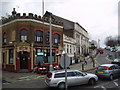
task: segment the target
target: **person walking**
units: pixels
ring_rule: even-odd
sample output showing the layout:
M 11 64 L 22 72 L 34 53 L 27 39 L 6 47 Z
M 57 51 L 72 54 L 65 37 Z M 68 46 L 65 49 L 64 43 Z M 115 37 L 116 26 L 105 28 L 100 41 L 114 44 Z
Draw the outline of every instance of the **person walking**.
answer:
M 84 64 L 88 65 L 87 64 L 87 57 L 85 57 L 84 60 Z

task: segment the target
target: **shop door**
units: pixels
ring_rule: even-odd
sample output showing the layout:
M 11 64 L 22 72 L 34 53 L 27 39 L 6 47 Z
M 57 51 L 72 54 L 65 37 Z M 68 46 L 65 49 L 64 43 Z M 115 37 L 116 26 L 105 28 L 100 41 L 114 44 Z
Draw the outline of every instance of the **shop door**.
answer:
M 28 69 L 28 52 L 24 51 L 21 51 L 20 54 L 20 69 Z

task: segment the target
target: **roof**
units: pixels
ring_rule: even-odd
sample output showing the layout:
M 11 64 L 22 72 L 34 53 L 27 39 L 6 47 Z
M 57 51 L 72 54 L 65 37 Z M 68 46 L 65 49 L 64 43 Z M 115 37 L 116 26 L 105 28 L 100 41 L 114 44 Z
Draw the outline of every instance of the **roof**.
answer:
M 65 69 L 61 69 L 63 70 L 56 70 L 50 72 L 54 73 L 65 72 Z M 67 69 L 67 72 L 74 71 L 79 71 L 77 70 Z
M 120 59 L 115 59 L 113 60 L 111 61 L 113 62 L 120 62 Z
M 51 14 L 52 16 L 52 18 L 58 21 L 63 22 L 63 28 L 66 30 L 73 30 L 74 28 L 74 22 L 71 21 L 58 16 L 54 15 L 51 13 L 47 11 L 46 12 L 44 15 L 44 17 L 50 17 Z
M 99 66 L 105 66 L 110 67 L 116 64 L 103 64 Z

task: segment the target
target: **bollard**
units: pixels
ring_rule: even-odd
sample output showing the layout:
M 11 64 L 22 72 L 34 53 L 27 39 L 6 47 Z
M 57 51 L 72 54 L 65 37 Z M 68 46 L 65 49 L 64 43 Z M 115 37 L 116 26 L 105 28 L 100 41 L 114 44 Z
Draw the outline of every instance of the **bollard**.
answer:
M 84 70 L 84 64 L 82 62 L 82 70 Z
M 93 67 L 95 67 L 95 61 L 93 59 Z

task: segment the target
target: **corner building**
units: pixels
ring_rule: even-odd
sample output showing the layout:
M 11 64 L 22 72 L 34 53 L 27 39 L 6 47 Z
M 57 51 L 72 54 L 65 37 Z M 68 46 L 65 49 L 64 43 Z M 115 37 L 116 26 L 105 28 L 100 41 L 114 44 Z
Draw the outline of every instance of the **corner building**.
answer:
M 20 15 L 20 13 L 13 13 L 14 12 L 13 10 L 12 15 L 8 18 L 4 18 L 1 20 L 2 22 L 0 26 L 1 29 L 0 30 L 2 30 L 2 55 L 1 53 L 2 59 L 2 69 L 6 70 L 19 72 L 20 70 L 25 69 L 29 71 L 33 70 L 33 69 L 38 63 L 39 62 L 49 64 L 50 60 L 50 49 L 49 36 L 50 31 L 49 18 L 44 18 L 46 17 L 41 18 L 40 16 L 34 15 L 31 13 L 30 12 L 27 16 L 26 13 L 23 13 L 23 15 Z M 59 64 L 60 56 L 58 56 L 62 53 L 63 43 L 63 25 L 62 23 L 52 19 L 52 60 L 53 64 L 55 63 Z

